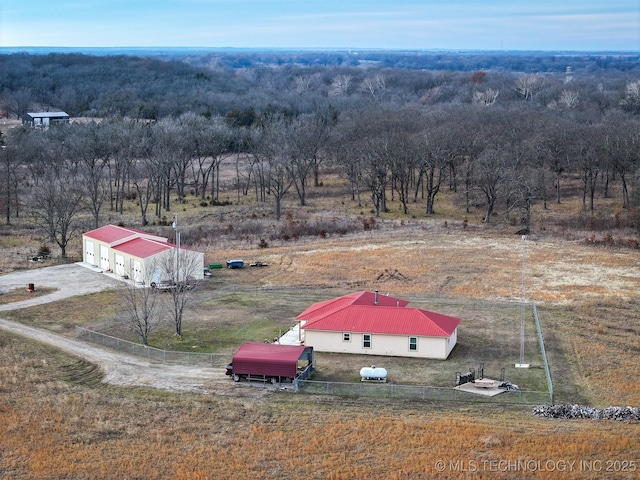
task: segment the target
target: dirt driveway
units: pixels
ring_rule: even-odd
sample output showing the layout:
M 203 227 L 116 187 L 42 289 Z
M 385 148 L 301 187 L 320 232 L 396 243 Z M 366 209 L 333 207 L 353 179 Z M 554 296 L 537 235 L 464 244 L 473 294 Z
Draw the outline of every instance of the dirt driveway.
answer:
M 223 394 L 234 386 L 222 369 L 150 363 L 135 357 L 106 349 L 47 331 L 0 318 L 0 329 L 51 345 L 100 366 L 104 373 L 104 382 L 115 385 L 144 386 L 173 391 L 184 391 Z M 117 286 L 119 281 L 79 265 L 73 264 L 12 273 L 0 277 L 0 291 L 7 291 L 17 288 L 26 288 L 29 283 L 34 283 L 36 287 L 49 287 L 59 289 L 48 295 L 10 304 L 0 305 L 0 311 L 11 310 L 48 303 L 70 297 L 99 291 Z

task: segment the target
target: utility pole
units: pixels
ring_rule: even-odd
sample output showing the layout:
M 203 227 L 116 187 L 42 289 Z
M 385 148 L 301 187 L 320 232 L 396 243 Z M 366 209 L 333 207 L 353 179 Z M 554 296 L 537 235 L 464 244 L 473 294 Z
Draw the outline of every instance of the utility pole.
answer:
M 11 173 L 8 147 L 4 143 L 0 137 L 0 139 L 2 152 L 4 153 L 4 158 L 6 170 L 5 174 L 6 186 L 6 224 L 10 226 L 11 200 L 11 182 L 10 184 L 11 177 L 10 173 Z
M 180 233 L 178 229 L 178 213 L 175 213 L 175 219 L 172 225 L 175 232 L 176 244 L 176 272 L 175 279 L 176 285 L 179 285 L 180 279 Z

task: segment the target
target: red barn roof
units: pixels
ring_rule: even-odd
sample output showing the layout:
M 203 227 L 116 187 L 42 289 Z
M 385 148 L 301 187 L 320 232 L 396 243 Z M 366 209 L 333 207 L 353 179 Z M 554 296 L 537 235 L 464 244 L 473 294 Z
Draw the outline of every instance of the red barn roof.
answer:
M 332 300 L 316 303 L 297 316 L 297 320 L 307 320 L 301 328 L 308 330 L 315 330 L 362 333 L 369 333 L 439 337 L 448 337 L 453 333 L 460 323 L 461 319 L 420 309 L 405 307 L 409 302 L 386 296 L 378 296 L 378 304 L 375 303 L 375 294 L 368 292 L 360 292 Z
M 167 241 L 167 239 L 149 233 L 134 229 L 112 225 L 107 225 L 85 233 L 84 236 L 112 245 L 116 245 L 137 237 L 141 237 L 158 240 L 159 241 Z
M 147 258 L 162 252 L 173 249 L 173 245 L 165 242 L 161 242 L 144 238 L 136 238 L 113 247 L 113 251 L 119 251 L 138 258 Z

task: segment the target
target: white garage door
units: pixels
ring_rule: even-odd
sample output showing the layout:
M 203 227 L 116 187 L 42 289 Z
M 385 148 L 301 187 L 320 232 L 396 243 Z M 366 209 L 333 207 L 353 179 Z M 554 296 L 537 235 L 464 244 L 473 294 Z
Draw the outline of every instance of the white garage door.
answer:
M 143 280 L 142 270 L 141 263 L 140 261 L 135 261 L 134 259 L 133 264 L 133 278 L 136 283 L 141 283 Z
M 115 256 L 115 272 L 116 274 L 121 276 L 125 276 L 125 261 L 124 256 L 117 254 Z
M 96 265 L 95 260 L 95 258 L 94 245 L 92 241 L 86 240 L 85 247 L 85 262 L 86 262 L 92 265 Z
M 105 270 L 109 270 L 109 249 L 108 247 L 104 245 L 100 245 L 100 267 Z

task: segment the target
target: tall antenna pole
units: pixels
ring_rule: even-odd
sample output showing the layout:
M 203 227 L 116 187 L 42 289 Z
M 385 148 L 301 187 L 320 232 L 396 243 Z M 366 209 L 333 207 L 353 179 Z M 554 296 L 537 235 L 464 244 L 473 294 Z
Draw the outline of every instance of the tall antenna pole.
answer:
M 514 366 L 517 368 L 528 368 L 529 364 L 524 364 L 525 346 L 525 328 L 526 306 L 526 260 L 527 256 L 526 245 L 527 236 L 522 234 L 522 274 L 521 287 L 522 291 L 521 308 L 520 342 L 520 354 L 519 363 Z
M 180 280 L 180 233 L 178 229 L 178 213 L 175 213 L 175 219 L 172 226 L 175 231 L 176 239 L 176 248 L 177 246 L 176 253 L 176 284 L 179 284 Z

